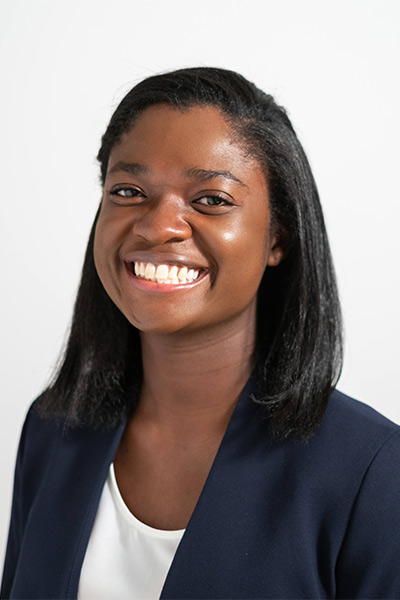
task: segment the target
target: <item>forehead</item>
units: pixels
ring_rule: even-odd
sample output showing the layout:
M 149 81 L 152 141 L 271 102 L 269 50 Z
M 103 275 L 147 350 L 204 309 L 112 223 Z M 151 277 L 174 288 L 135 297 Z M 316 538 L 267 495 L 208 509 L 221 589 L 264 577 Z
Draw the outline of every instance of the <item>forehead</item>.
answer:
M 129 131 L 123 134 L 119 142 L 113 149 L 110 156 L 109 169 L 120 160 L 139 162 L 154 168 L 165 166 L 169 168 L 180 167 L 187 169 L 195 167 L 218 170 L 240 171 L 247 176 L 264 171 L 259 162 L 250 156 L 245 143 L 241 141 L 236 131 L 221 111 L 211 106 L 197 105 L 183 110 L 164 104 L 159 104 L 146 109 L 138 115 Z
M 138 114 L 128 132 L 123 135 L 121 142 L 125 138 L 135 136 L 151 136 L 158 140 L 159 137 L 168 138 L 172 135 L 184 137 L 189 142 L 191 138 L 204 139 L 211 137 L 219 137 L 233 141 L 233 129 L 228 123 L 227 119 L 220 110 L 214 107 L 205 105 L 196 105 L 186 108 L 180 108 L 165 104 L 158 104 L 149 107 Z

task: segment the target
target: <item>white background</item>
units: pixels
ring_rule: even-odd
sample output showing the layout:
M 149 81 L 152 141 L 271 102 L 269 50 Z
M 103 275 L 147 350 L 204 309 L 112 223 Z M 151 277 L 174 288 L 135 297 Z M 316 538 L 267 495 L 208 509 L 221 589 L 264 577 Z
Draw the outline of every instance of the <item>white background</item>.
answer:
M 156 72 L 187 66 L 218 66 L 238 70 L 286 106 L 310 160 L 320 191 L 338 275 L 346 325 L 346 359 L 339 389 L 369 404 L 396 422 L 400 422 L 400 407 L 398 387 L 400 286 L 399 281 L 400 96 L 399 83 L 400 0 L 212 0 L 190 1 L 0 0 L 0 104 L 1 318 L 1 439 L 0 560 L 6 537 L 15 451 L 25 411 L 47 382 L 63 343 L 70 317 L 89 229 L 100 197 L 95 157 L 101 136 L 116 104 L 135 82 Z

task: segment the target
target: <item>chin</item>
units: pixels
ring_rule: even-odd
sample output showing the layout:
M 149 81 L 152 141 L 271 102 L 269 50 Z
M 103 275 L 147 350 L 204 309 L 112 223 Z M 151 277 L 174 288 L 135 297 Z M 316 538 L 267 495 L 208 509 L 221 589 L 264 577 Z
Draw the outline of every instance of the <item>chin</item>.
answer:
M 142 334 L 147 334 L 170 335 L 176 333 L 193 332 L 196 328 L 191 325 L 184 319 L 173 319 L 166 317 L 162 319 L 159 313 L 157 316 L 151 317 L 147 315 L 141 318 L 136 315 L 130 318 L 126 315 L 130 323 Z

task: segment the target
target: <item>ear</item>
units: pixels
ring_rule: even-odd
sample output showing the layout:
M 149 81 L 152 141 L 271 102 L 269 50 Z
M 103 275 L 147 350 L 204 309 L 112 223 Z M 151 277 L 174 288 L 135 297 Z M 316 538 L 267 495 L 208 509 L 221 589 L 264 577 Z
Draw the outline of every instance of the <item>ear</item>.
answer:
M 267 266 L 273 267 L 278 266 L 287 255 L 289 251 L 291 246 L 291 242 L 289 233 L 285 230 L 282 230 L 277 233 L 273 234 L 272 236 L 269 254 L 267 262 Z

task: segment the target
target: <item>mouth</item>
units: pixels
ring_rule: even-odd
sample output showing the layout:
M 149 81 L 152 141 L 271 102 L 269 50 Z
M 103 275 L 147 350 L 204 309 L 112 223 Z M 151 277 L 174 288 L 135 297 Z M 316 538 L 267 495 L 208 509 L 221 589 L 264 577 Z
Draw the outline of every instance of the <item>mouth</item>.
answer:
M 148 262 L 129 262 L 132 274 L 139 278 L 159 284 L 171 285 L 183 285 L 192 283 L 202 275 L 205 271 L 204 269 L 194 268 L 190 266 L 183 265 L 163 264 L 156 264 Z

